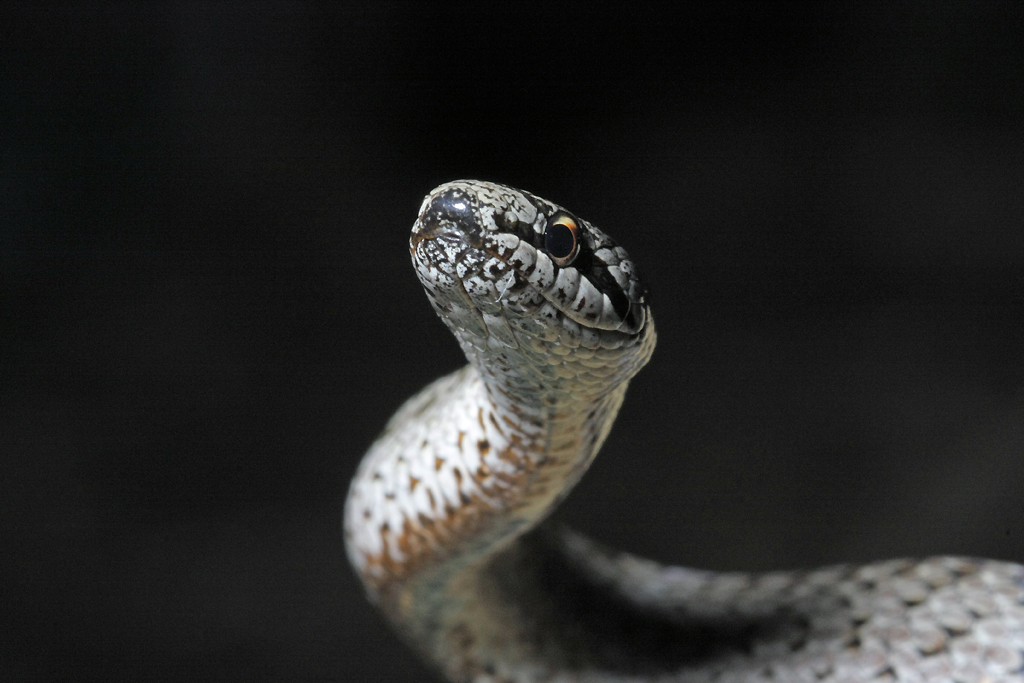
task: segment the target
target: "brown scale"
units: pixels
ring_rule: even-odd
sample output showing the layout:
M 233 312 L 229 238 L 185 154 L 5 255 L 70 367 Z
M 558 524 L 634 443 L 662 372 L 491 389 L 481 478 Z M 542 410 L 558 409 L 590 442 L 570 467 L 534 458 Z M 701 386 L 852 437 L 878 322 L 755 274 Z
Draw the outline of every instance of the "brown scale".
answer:
M 391 586 L 400 584 L 408 577 L 423 571 L 455 550 L 463 540 L 478 534 L 498 517 L 519 506 L 524 486 L 529 479 L 522 456 L 515 453 L 514 446 L 519 442 L 516 437 L 512 444 L 496 453 L 500 459 L 517 465 L 516 473 L 498 472 L 493 476 L 506 486 L 486 486 L 484 478 L 491 471 L 484 465 L 468 475 L 488 498 L 483 498 L 475 494 L 469 495 L 462 491 L 463 472 L 461 468 L 452 468 L 462 504 L 457 509 L 446 504 L 443 518 L 434 521 L 420 513 L 420 528 L 415 527 L 406 519 L 400 534 L 395 534 L 385 522 L 381 528 L 383 552 L 367 557 L 367 577 L 373 589 L 383 594 L 389 593 Z M 389 536 L 395 537 L 395 543 L 406 559 L 397 561 L 391 556 L 387 542 Z M 436 502 L 432 492 L 428 489 L 428 495 L 432 509 L 436 509 Z M 444 463 L 443 458 L 435 458 L 438 471 Z M 491 447 L 480 443 L 482 456 Z M 391 500 L 395 495 L 389 493 L 384 496 Z M 494 501 L 501 504 L 495 508 Z

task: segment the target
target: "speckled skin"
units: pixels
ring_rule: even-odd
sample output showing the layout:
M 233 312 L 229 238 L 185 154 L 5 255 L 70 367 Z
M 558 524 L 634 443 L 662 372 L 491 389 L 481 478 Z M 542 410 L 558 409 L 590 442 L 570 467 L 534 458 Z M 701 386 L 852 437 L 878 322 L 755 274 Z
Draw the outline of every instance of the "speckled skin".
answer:
M 345 538 L 349 557 L 373 599 L 409 641 L 455 681 L 1010 681 L 1024 683 L 1024 566 L 991 561 L 944 558 L 760 575 L 715 573 L 658 564 L 604 550 L 572 532 L 537 526 L 584 473 L 607 435 L 631 379 L 650 358 L 656 337 L 643 286 L 626 252 L 603 233 L 579 217 L 580 253 L 560 267 L 545 249 L 544 231 L 560 207 L 521 191 L 479 181 L 460 181 L 439 186 L 424 201 L 410 239 L 412 259 L 432 305 L 459 341 L 470 365 L 430 385 L 400 408 L 365 457 L 353 481 L 345 507 Z

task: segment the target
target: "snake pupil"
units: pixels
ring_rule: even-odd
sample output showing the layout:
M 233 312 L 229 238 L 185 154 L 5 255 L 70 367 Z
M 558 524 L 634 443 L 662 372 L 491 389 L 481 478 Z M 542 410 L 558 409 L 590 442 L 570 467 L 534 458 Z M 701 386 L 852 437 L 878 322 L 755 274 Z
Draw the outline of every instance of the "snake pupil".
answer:
M 564 225 L 557 224 L 550 227 L 545 235 L 545 248 L 551 255 L 557 258 L 566 258 L 571 254 L 575 244 L 575 239 L 570 229 Z
M 552 218 L 547 227 L 544 234 L 544 248 L 558 266 L 567 266 L 572 262 L 578 252 L 579 244 L 579 228 L 573 219 L 563 213 L 559 213 Z

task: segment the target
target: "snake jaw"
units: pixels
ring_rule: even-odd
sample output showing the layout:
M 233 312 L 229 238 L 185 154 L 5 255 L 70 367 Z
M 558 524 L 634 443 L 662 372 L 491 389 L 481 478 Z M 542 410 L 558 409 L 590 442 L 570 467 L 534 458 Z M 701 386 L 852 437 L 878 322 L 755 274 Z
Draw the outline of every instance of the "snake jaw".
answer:
M 417 273 L 438 313 L 445 319 L 455 308 L 478 333 L 486 334 L 505 346 L 515 347 L 523 335 L 551 341 L 561 335 L 573 342 L 582 337 L 606 344 L 649 333 L 650 319 L 645 287 L 637 276 L 626 251 L 589 222 L 580 219 L 580 247 L 573 263 L 558 266 L 542 246 L 548 217 L 567 213 L 561 207 L 519 190 L 480 181 L 457 181 L 440 186 L 425 198 L 410 238 L 410 248 Z

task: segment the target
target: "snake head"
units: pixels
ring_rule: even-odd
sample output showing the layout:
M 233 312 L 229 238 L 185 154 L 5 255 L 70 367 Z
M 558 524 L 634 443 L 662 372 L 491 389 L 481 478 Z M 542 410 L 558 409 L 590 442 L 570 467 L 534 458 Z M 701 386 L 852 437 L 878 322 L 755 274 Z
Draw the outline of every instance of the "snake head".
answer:
M 653 349 L 654 331 L 646 290 L 625 250 L 595 226 L 548 201 L 519 190 L 487 182 L 464 180 L 442 184 L 425 198 L 411 233 L 410 246 L 416 272 L 439 316 L 448 324 L 472 359 L 467 343 L 478 349 L 485 345 L 518 348 L 524 345 L 539 352 L 565 354 L 567 349 L 615 349 L 634 346 L 639 339 Z

